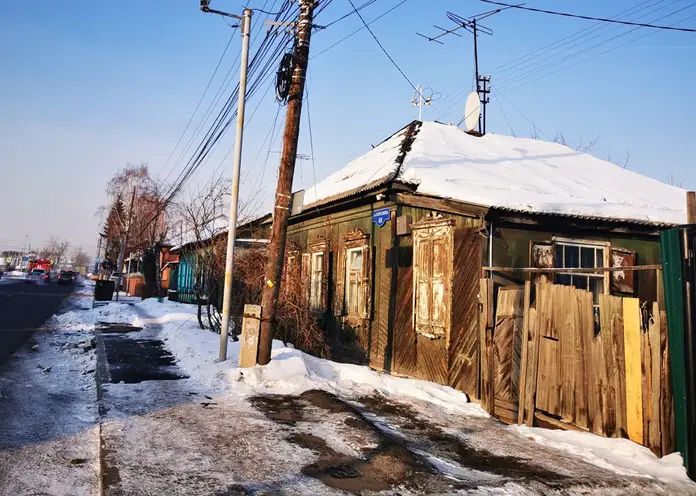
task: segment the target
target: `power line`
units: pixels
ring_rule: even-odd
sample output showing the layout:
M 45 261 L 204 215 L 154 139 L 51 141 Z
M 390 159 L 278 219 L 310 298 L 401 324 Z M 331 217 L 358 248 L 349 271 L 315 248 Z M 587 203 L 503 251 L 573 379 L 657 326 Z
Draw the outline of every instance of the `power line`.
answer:
M 232 34 L 226 45 L 208 82 L 203 93 L 200 98 L 184 129 L 167 159 L 157 175 L 159 175 L 167 166 L 190 126 L 201 104 L 204 99 L 221 64 L 230 46 L 236 32 L 238 26 L 235 26 Z
M 607 26 L 605 23 L 597 22 L 591 26 L 575 32 L 558 40 L 512 60 L 486 72 L 498 76 L 507 71 L 523 64 L 527 64 L 532 60 L 546 53 L 552 48 L 556 49 L 565 46 L 573 41 L 577 41 L 592 33 L 602 29 Z M 618 18 L 630 13 L 636 13 L 643 9 L 633 11 L 637 8 L 653 0 L 647 0 L 629 9 L 622 11 L 611 18 Z M 659 0 L 657 3 L 644 8 L 652 7 L 665 1 L 666 0 Z
M 351 11 L 324 26 L 324 28 L 327 28 L 356 13 L 355 11 Z M 363 9 L 376 2 L 378 0 L 368 0 L 357 9 L 358 11 Z
M 386 50 L 364 19 L 355 6 L 352 0 L 348 0 L 349 2 L 364 25 L 364 26 L 372 36 L 381 49 L 390 61 L 408 83 L 414 90 L 414 91 L 418 92 L 415 86 L 398 65 Z
M 604 22 L 609 23 L 619 24 L 657 29 L 696 33 L 696 29 L 688 28 L 680 28 L 673 26 L 667 26 L 633 22 L 627 21 L 623 21 L 612 19 L 587 16 L 562 12 L 539 9 L 517 5 L 508 4 L 491 0 L 481 0 L 482 2 L 505 7 L 559 16 Z
M 570 59 L 589 52 L 616 39 L 623 37 L 641 28 L 635 27 L 611 37 L 598 42 L 591 46 L 577 50 L 567 55 L 560 53 L 560 57 L 553 56 L 551 61 L 545 60 L 539 62 L 550 62 L 544 65 L 527 70 L 520 75 L 517 73 L 509 74 L 503 77 L 503 82 L 498 82 L 499 87 L 509 86 L 509 82 L 519 82 L 519 80 L 535 74 L 546 69 L 567 61 Z M 655 20 L 661 20 L 674 15 L 693 6 L 693 3 L 687 6 L 666 14 Z M 640 17 L 645 17 L 679 2 L 681 0 L 674 0 L 664 6 L 652 10 Z M 606 33 L 604 33 L 594 36 L 576 46 L 584 44 L 600 37 L 607 33 L 621 28 L 623 26 L 615 26 Z
M 517 137 L 512 126 L 496 94 L 494 92 L 493 96 L 501 111 L 510 129 L 511 133 L 513 137 Z
M 310 57 L 310 61 L 311 60 L 326 52 L 330 50 L 339 44 L 345 41 L 353 36 L 367 27 L 364 25 L 349 34 L 323 50 L 317 53 Z M 407 2 L 409 0 L 401 0 L 401 1 L 380 15 L 368 22 L 367 25 L 370 25 L 393 11 L 394 10 Z
M 552 141 L 544 132 L 540 129 L 528 118 L 502 93 L 496 89 L 495 92 L 505 99 L 506 102 L 511 105 L 513 109 L 517 111 L 529 124 L 531 124 L 534 130 L 538 130 L 547 140 Z
M 605 54 L 656 33 L 658 31 L 652 31 L 640 37 L 630 40 L 625 43 L 611 47 L 603 51 L 580 60 L 572 64 L 564 66 L 554 71 L 542 75 L 533 79 L 522 82 L 517 81 L 517 85 L 511 84 L 508 80 L 506 91 L 513 91 L 521 87 L 544 78 L 548 77 L 561 71 L 575 66 L 579 64 Z M 577 55 L 581 55 L 610 41 L 617 39 L 640 29 L 640 27 L 636 27 L 625 32 L 615 36 L 584 51 L 574 53 L 562 60 L 543 68 L 551 68 Z M 661 17 L 661 19 L 668 17 L 687 9 L 693 7 L 696 3 L 693 3 L 685 7 Z M 674 23 L 674 25 L 696 17 L 696 15 L 693 15 Z M 534 73 L 527 73 L 521 79 Z

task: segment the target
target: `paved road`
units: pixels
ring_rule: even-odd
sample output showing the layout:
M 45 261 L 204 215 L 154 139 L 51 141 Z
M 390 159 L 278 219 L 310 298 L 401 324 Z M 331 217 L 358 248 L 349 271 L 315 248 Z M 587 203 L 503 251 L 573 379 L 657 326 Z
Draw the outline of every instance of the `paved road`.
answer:
M 38 327 L 56 312 L 63 301 L 75 289 L 69 285 L 60 286 L 55 282 L 35 284 L 26 284 L 22 281 L 0 284 L 0 366 L 4 363 L 11 354 L 28 339 L 34 329 Z

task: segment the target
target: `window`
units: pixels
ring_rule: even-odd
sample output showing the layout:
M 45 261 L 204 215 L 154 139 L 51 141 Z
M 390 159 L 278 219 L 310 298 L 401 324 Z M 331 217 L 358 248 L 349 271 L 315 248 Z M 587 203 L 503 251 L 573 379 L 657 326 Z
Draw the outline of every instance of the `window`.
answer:
M 363 248 L 352 248 L 347 251 L 346 278 L 346 286 L 345 307 L 348 315 L 358 315 L 362 306 L 362 287 L 363 252 Z
M 341 274 L 336 279 L 334 306 L 334 314 L 338 316 L 346 316 L 353 319 L 355 325 L 361 325 L 360 320 L 369 319 L 371 310 L 371 248 L 369 242 L 369 236 L 359 229 L 355 229 L 344 236 L 337 264 L 337 274 Z
M 417 333 L 430 338 L 447 337 L 449 333 L 450 316 L 449 311 L 451 304 L 451 283 L 453 263 L 453 222 L 448 219 L 426 217 L 426 219 L 413 226 L 414 252 L 414 319 L 415 329 Z
M 325 256 L 324 252 L 316 252 L 312 254 L 310 274 L 310 305 L 313 311 L 324 310 L 324 260 Z
M 559 268 L 587 269 L 604 267 L 606 246 L 574 243 L 570 242 L 556 242 L 554 246 L 554 267 Z M 568 273 L 558 272 L 555 279 L 556 284 L 570 285 L 592 292 L 594 307 L 599 308 L 599 295 L 605 293 L 605 273 L 593 271 Z

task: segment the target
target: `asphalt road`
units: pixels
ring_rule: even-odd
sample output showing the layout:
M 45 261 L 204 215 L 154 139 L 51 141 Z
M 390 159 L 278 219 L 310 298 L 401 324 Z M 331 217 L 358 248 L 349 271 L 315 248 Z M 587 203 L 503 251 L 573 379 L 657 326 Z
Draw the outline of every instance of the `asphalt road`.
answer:
M 8 284 L 0 284 L 0 365 L 28 339 L 33 331 L 56 312 L 64 300 L 75 288 L 71 285 L 59 285 L 55 282 L 27 284 L 22 280 Z

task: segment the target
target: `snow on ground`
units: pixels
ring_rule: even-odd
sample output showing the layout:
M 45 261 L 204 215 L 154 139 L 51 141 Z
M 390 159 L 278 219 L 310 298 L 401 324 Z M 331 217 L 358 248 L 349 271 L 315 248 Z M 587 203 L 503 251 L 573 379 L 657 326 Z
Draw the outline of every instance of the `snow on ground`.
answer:
M 653 477 L 667 482 L 677 481 L 688 482 L 689 479 L 680 454 L 674 453 L 658 459 L 650 450 L 627 439 L 606 438 L 587 432 L 552 430 L 514 425 L 509 428 L 525 437 L 533 439 L 539 444 L 559 449 L 574 454 L 595 465 L 615 472 L 622 475 Z
M 485 418 L 489 415 L 477 405 L 469 402 L 465 394 L 448 387 L 429 382 L 396 377 L 361 366 L 339 363 L 313 357 L 277 341 L 273 343 L 272 361 L 268 366 L 243 369 L 237 368 L 240 346 L 239 342 L 228 342 L 228 362 L 217 363 L 219 335 L 198 328 L 195 306 L 151 299 L 133 305 L 135 310 L 124 308 L 122 304 L 112 303 L 104 307 L 84 312 L 83 319 L 121 321 L 146 328 L 153 326 L 158 328 L 161 337 L 177 358 L 181 367 L 190 375 L 193 382 L 211 392 L 246 397 L 258 394 L 298 395 L 306 391 L 318 389 L 346 397 L 376 394 L 387 399 L 403 399 L 425 403 L 456 414 Z M 588 433 L 553 431 L 523 426 L 509 427 L 525 437 L 532 437 L 537 443 L 572 453 L 593 464 L 622 475 L 642 475 L 668 481 L 689 481 L 678 454 L 659 459 L 646 448 L 625 439 L 608 439 Z
M 0 487 L 0 494 L 92 495 L 97 493 L 99 464 L 98 459 L 99 438 L 95 379 L 96 357 L 91 341 L 92 333 L 78 329 L 43 329 L 33 334 L 33 340 L 10 359 L 0 370 Z M 66 304 L 67 308 L 82 305 L 84 298 L 72 297 Z

